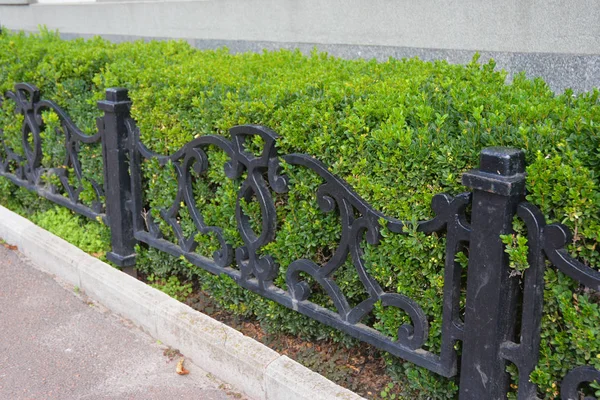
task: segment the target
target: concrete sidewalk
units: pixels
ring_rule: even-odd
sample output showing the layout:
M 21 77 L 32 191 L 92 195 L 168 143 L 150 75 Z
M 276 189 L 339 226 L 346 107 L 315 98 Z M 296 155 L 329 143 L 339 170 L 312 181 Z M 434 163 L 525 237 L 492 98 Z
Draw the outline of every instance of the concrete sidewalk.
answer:
M 105 319 L 89 321 L 80 314 L 88 300 L 79 300 L 79 309 L 64 306 L 64 300 L 52 296 L 47 287 L 53 281 L 49 277 L 34 285 L 36 271 L 20 263 L 18 255 L 0 247 L 0 269 L 5 282 L 0 289 L 0 400 L 14 399 L 15 389 L 39 393 L 50 376 L 66 375 L 50 386 L 46 393 L 75 383 L 85 373 L 89 392 L 72 392 L 71 397 L 59 393 L 59 398 L 128 398 L 140 392 L 140 399 L 177 398 L 212 399 L 198 390 L 205 387 L 215 397 L 220 384 L 205 386 L 206 382 L 193 380 L 206 373 L 193 371 L 189 376 L 174 375 L 172 364 L 160 369 L 162 348 L 154 349 L 159 358 L 145 359 L 146 355 L 133 355 L 157 342 L 149 337 L 135 339 L 117 331 L 117 314 L 161 342 L 179 349 L 197 365 L 254 400 L 364 400 L 361 396 L 337 385 L 286 356 L 275 351 L 230 327 L 205 315 L 103 262 L 0 205 L 0 238 L 15 246 L 31 261 L 28 265 L 78 287 L 90 298 L 107 308 Z M 82 358 L 68 358 L 75 349 L 82 354 Z M 72 336 L 77 347 L 59 338 Z M 72 285 L 66 292 L 72 298 L 75 291 Z M 49 398 L 37 394 L 26 398 Z M 167 381 L 159 381 L 164 371 Z M 35 375 L 28 375 L 30 369 L 37 371 Z M 100 351 L 95 350 L 94 344 L 100 345 Z
M 190 371 L 190 375 L 179 375 L 175 372 L 178 356 L 171 360 L 164 352 L 167 348 L 129 322 L 89 299 L 75 287 L 71 287 L 34 268 L 22 254 L 0 245 L 0 276 L 4 277 L 0 289 L 0 399 L 20 400 L 25 399 L 170 399 L 192 399 L 215 400 L 247 399 L 238 392 L 186 360 L 185 367 Z

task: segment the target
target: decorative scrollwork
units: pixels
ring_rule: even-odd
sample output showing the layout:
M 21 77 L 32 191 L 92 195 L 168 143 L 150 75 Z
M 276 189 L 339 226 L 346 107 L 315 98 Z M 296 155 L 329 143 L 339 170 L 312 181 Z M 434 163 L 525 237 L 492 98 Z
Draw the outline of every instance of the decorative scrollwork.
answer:
M 177 178 L 177 194 L 170 208 L 159 210 L 161 216 L 169 225 L 172 229 L 184 254 L 190 262 L 195 263 L 200 259 L 193 253 L 198 244 L 195 239 L 197 234 L 214 234 L 220 244 L 220 249 L 213 254 L 213 260 L 217 267 L 223 268 L 230 265 L 233 257 L 232 248 L 226 241 L 223 234 L 223 230 L 219 227 L 207 225 L 197 206 L 192 187 L 193 180 L 192 171 L 197 175 L 203 174 L 208 168 L 208 158 L 205 151 L 208 146 L 215 145 L 230 155 L 234 154 L 230 142 L 219 136 L 205 136 L 194 139 L 177 152 L 170 156 L 165 156 L 154 153 L 144 146 L 139 137 L 140 133 L 133 120 L 129 119 L 126 123 L 131 141 L 131 162 L 133 190 L 140 190 L 142 184 L 138 180 L 141 173 L 139 155 L 146 159 L 157 159 L 160 165 L 172 164 L 176 172 Z M 185 236 L 177 218 L 182 207 L 185 206 L 197 231 L 188 237 Z M 160 230 L 152 218 L 151 214 L 148 212 L 144 214 L 144 224 L 152 239 L 163 240 Z M 139 216 L 142 212 L 141 207 L 136 206 L 133 213 Z M 142 226 L 138 223 L 134 230 L 142 231 Z M 225 165 L 226 170 L 231 171 L 231 166 Z M 162 249 L 173 254 L 173 249 L 169 250 L 164 248 Z
M 543 215 L 537 207 L 525 202 L 520 204 L 516 214 L 524 221 L 527 228 L 527 237 L 530 250 L 528 256 L 529 267 L 525 272 L 523 278 L 523 296 L 520 339 L 519 343 L 508 341 L 501 345 L 500 354 L 503 358 L 510 361 L 517 366 L 519 373 L 518 399 L 534 399 L 537 392 L 537 386 L 528 378 L 537 365 L 540 343 L 540 332 L 543 304 L 544 277 L 545 263 L 542 246 L 543 240 L 542 236 L 546 223 Z
M 293 154 L 278 156 L 275 145 L 277 136 L 273 131 L 261 126 L 248 125 L 235 127 L 230 130 L 231 140 L 215 135 L 202 136 L 191 141 L 171 156 L 162 156 L 152 152 L 141 143 L 138 130 L 131 119 L 128 124 L 131 151 L 132 189 L 135 193 L 141 185 L 140 158 L 157 159 L 161 165 L 173 164 L 177 176 L 177 195 L 169 209 L 159 211 L 161 216 L 171 227 L 177 240 L 176 245 L 162 238 L 160 231 L 147 212 L 143 223 L 137 222 L 135 236 L 141 241 L 177 256 L 182 255 L 191 262 L 212 272 L 227 274 L 236 280 L 240 285 L 325 323 L 338 328 L 390 352 L 445 376 L 456 374 L 456 355 L 452 344 L 462 337 L 462 323 L 459 316 L 460 275 L 461 267 L 453 260 L 461 245 L 469 240 L 470 230 L 465 214 L 471 195 L 465 194 L 453 198 L 447 195 L 434 196 L 432 206 L 437 216 L 432 220 L 418 223 L 418 230 L 425 233 L 439 232 L 446 229 L 455 237 L 448 240 L 449 244 L 445 290 L 449 298 L 444 307 L 444 325 L 448 334 L 443 341 L 441 357 L 422 349 L 427 339 L 429 327 L 427 317 L 417 302 L 400 293 L 386 293 L 375 279 L 367 272 L 361 244 L 364 238 L 372 245 L 378 245 L 381 239 L 381 220 L 385 221 L 390 231 L 404 234 L 405 223 L 376 211 L 343 180 L 329 172 L 322 163 L 305 154 Z M 280 268 L 271 255 L 261 253 L 264 246 L 274 240 L 277 227 L 276 209 L 271 191 L 282 194 L 289 190 L 287 177 L 281 174 L 281 162 L 310 169 L 318 174 L 325 182 L 317 190 L 317 202 L 323 213 L 338 211 L 342 228 L 341 239 L 331 258 L 322 266 L 304 258 L 294 261 L 287 267 L 286 280 L 288 291 L 284 291 L 273 284 Z M 197 177 L 208 169 L 207 149 L 211 144 L 226 153 L 231 160 L 224 165 L 226 176 L 232 179 L 244 178 L 240 185 L 236 205 L 236 222 L 244 244 L 235 250 L 235 260 L 239 270 L 230 266 L 232 250 L 223 237 L 222 228 L 206 225 L 192 194 L 192 170 Z M 409 317 L 411 323 L 400 326 L 395 341 L 360 323 L 371 312 L 378 301 L 384 306 L 399 308 Z M 345 263 L 350 258 L 369 297 L 352 308 L 332 275 Z M 198 233 L 204 234 L 211 233 L 219 238 L 222 248 L 214 255 L 212 263 L 194 252 L 197 246 L 195 238 Z M 310 301 L 311 289 L 301 278 L 301 273 L 308 274 L 320 284 L 335 306 L 335 313 Z M 186 238 L 177 220 L 181 207 L 187 207 L 197 232 Z M 260 209 L 260 232 L 256 231 L 249 215 L 245 213 L 243 203 L 257 202 Z M 248 141 L 257 136 L 262 140 L 263 146 L 259 155 L 247 151 Z M 134 214 L 140 214 L 142 206 L 134 201 Z
M 527 202 L 522 202 L 518 208 L 517 215 L 524 221 L 527 228 L 527 234 L 529 250 L 528 258 L 529 268 L 524 272 L 523 281 L 523 295 L 520 342 L 507 341 L 502 344 L 500 354 L 504 358 L 515 364 L 519 371 L 519 381 L 518 398 L 523 400 L 535 398 L 537 391 L 537 386 L 528 378 L 538 364 L 540 341 L 540 334 L 544 294 L 544 271 L 546 267 L 546 258 L 556 268 L 585 286 L 600 291 L 600 272 L 571 257 L 565 247 L 571 240 L 571 235 L 568 228 L 561 224 L 553 224 L 547 225 L 545 218 L 539 208 Z M 582 367 L 574 370 L 563 381 L 562 399 L 578 399 L 577 388 L 580 383 L 587 381 L 581 377 L 597 376 L 590 373 L 589 367 Z
M 550 224 L 543 230 L 544 250 L 547 257 L 556 268 L 568 276 L 589 288 L 600 291 L 600 271 L 587 266 L 569 255 L 565 247 L 572 239 L 572 235 L 568 228 L 561 224 Z
M 580 366 L 570 371 L 563 380 L 561 386 L 561 400 L 580 400 L 581 398 L 579 394 L 579 388 L 582 384 L 587 383 L 596 382 L 600 383 L 600 371 L 590 366 Z M 583 400 L 598 400 L 597 397 L 586 396 Z
M 11 148 L 0 129 L 0 173 L 15 183 L 88 217 L 105 219 L 111 227 L 112 259 L 124 266 L 133 265 L 135 239 L 175 256 L 183 256 L 190 262 L 216 274 L 227 274 L 243 287 L 443 376 L 451 377 L 457 374 L 456 340 L 468 341 L 460 312 L 461 276 L 465 271 L 455 258 L 472 240 L 471 226 L 467 219 L 467 209 L 472 202 L 470 192 L 452 197 L 445 194 L 434 195 L 431 206 L 436 216 L 430 220 L 417 222 L 416 231 L 428 234 L 446 231 L 441 349 L 439 355 L 426 350 L 429 328 L 428 319 L 418 302 L 401 293 L 386 292 L 370 273 L 363 252 L 364 241 L 376 247 L 380 242 L 382 226 L 397 234 L 407 234 L 409 223 L 382 214 L 363 199 L 342 179 L 331 173 L 324 164 L 305 154 L 277 155 L 276 133 L 263 126 L 245 125 L 230 129 L 230 138 L 214 135 L 197 137 L 172 155 L 160 155 L 149 150 L 141 141 L 139 129 L 129 115 L 130 102 L 125 89 L 108 89 L 106 101 L 98 102 L 105 115 L 97 120 L 98 133 L 90 136 L 82 132 L 62 109 L 50 101 L 42 100 L 36 86 L 21 83 L 4 96 L 15 103 L 15 112 L 24 116 L 21 131 L 22 154 Z M 519 342 L 507 340 L 500 345 L 499 357 L 514 363 L 519 369 L 518 399 L 534 399 L 538 388 L 528 379 L 538 361 L 543 300 L 544 272 L 547 259 L 557 269 L 589 288 L 600 291 L 600 272 L 571 257 L 565 248 L 572 239 L 569 230 L 562 224 L 547 224 L 543 215 L 537 207 L 525 202 L 519 205 L 517 213 L 528 229 L 529 265 L 523 276 L 523 295 Z M 274 284 L 280 268 L 272 256 L 264 253 L 264 248 L 276 238 L 277 212 L 273 192 L 281 194 L 291 190 L 286 176 L 282 175 L 283 163 L 309 169 L 324 181 L 317 189 L 316 198 L 320 210 L 325 213 L 337 212 L 341 226 L 341 237 L 331 257 L 321 265 L 309 259 L 298 259 L 288 264 L 285 279 L 287 291 Z M 193 184 L 209 170 L 208 152 L 217 148 L 230 159 L 223 165 L 225 176 L 239 183 L 235 210 L 236 226 L 244 244 L 235 249 L 227 241 L 222 227 L 208 225 L 194 196 Z M 481 155 L 487 166 L 466 176 L 477 196 L 484 191 L 511 197 L 524 186 L 523 159 L 516 150 L 489 149 Z M 165 208 L 150 211 L 145 208 L 142 163 L 144 159 L 157 161 L 160 166 L 174 169 L 178 190 L 172 203 Z M 95 198 L 88 207 L 80 199 L 85 179 L 79 157 L 81 144 L 93 144 L 102 140 L 105 172 L 110 202 L 104 207 L 102 184 L 89 179 Z M 64 138 L 65 158 L 60 167 L 44 167 L 42 133 L 46 128 L 42 116 L 46 110 L 58 115 L 59 125 L 55 133 Z M 407 322 L 398 328 L 396 338 L 389 337 L 362 323 L 378 304 L 397 309 L 408 317 Z M 351 305 L 333 276 L 348 260 L 352 263 L 368 297 L 357 305 Z M 577 399 L 580 384 L 600 380 L 600 372 L 589 366 L 575 368 L 565 377 L 561 389 L 562 399 Z M 305 279 L 307 275 L 320 285 L 335 307 L 331 310 L 311 301 L 311 288 Z M 217 239 L 218 247 L 210 260 L 197 252 L 199 235 L 209 235 Z M 151 211 L 155 212 L 173 231 L 173 243 L 164 237 Z M 192 232 L 185 232 L 179 220 L 183 213 L 190 216 Z M 247 206 L 254 201 L 261 217 L 252 216 Z M 259 153 L 249 151 L 259 140 L 263 143 Z M 492 242 L 498 240 L 497 234 L 485 233 Z M 47 176 L 56 177 L 60 185 L 48 182 Z M 470 246 L 481 248 L 478 235 Z M 111 212 L 112 219 L 105 216 L 105 207 Z M 498 361 L 494 349 L 493 362 Z
M 278 266 L 270 255 L 261 256 L 258 254 L 261 248 L 274 239 L 276 230 L 276 210 L 271 194 L 263 175 L 268 174 L 269 166 L 276 157 L 275 141 L 277 136 L 274 132 L 265 127 L 250 125 L 233 127 L 230 131 L 234 148 L 234 155 L 232 159 L 231 168 L 237 171 L 244 169 L 247 171 L 247 176 L 240 189 L 236 205 L 236 217 L 238 229 L 246 245 L 236 249 L 236 260 L 242 272 L 242 279 L 247 280 L 252 275 L 257 278 L 261 287 L 266 288 L 270 286 L 278 271 Z M 245 214 L 241 205 L 242 201 L 249 203 L 255 198 L 261 209 L 262 228 L 259 235 L 252 229 L 249 217 Z M 262 154 L 258 157 L 245 150 L 245 143 L 251 136 L 259 136 L 264 142 Z M 271 175 L 275 181 L 275 174 L 271 171 Z
M 470 201 L 470 194 L 464 194 L 453 198 L 445 194 L 434 196 L 433 208 L 437 215 L 433 220 L 418 223 L 418 230 L 425 233 L 439 232 L 448 228 L 449 236 L 448 246 L 446 268 L 444 326 L 448 326 L 448 335 L 443 341 L 441 358 L 421 349 L 427 339 L 429 327 L 427 317 L 418 303 L 402 294 L 385 292 L 379 284 L 367 271 L 361 245 L 364 237 L 370 245 L 378 245 L 381 239 L 381 219 L 392 232 L 404 234 L 405 222 L 386 216 L 375 210 L 355 192 L 346 182 L 329 172 L 325 165 L 306 154 L 292 154 L 281 157 L 286 163 L 307 168 L 317 173 L 325 182 L 317 189 L 317 202 L 323 213 L 338 211 L 342 228 L 341 239 L 330 260 L 321 266 L 308 259 L 296 260 L 288 266 L 286 280 L 289 292 L 293 300 L 293 308 L 300 310 L 303 305 L 308 309 L 317 309 L 324 314 L 324 309 L 308 301 L 312 290 L 305 281 L 301 280 L 301 272 L 309 275 L 324 289 L 336 308 L 338 322 L 333 325 L 347 331 L 350 325 L 359 332 L 368 329 L 360 323 L 366 315 L 372 312 L 376 303 L 397 308 L 409 316 L 411 323 L 399 326 L 396 341 L 370 341 L 392 353 L 446 376 L 452 376 L 456 371 L 456 355 L 453 346 L 454 341 L 461 338 L 462 323 L 459 317 L 460 267 L 454 260 L 460 242 L 469 241 L 470 227 L 466 220 L 465 211 Z M 369 297 L 352 309 L 340 288 L 332 277 L 335 271 L 343 265 L 349 256 Z
M 402 325 L 398 331 L 397 344 L 413 350 L 420 348 L 427 341 L 428 329 L 427 318 L 421 307 L 413 300 L 403 295 L 395 293 L 385 293 L 373 277 L 368 274 L 362 256 L 361 242 L 365 234 L 367 242 L 373 245 L 378 245 L 381 237 L 379 219 L 385 220 L 393 232 L 403 233 L 404 222 L 386 216 L 374 210 L 343 181 L 329 172 L 322 163 L 304 154 L 291 154 L 282 158 L 291 165 L 301 165 L 314 171 L 326 181 L 317 191 L 318 204 L 323 212 L 339 211 L 342 228 L 341 240 L 331 259 L 324 265 L 320 266 L 309 260 L 303 259 L 292 262 L 288 267 L 286 279 L 290 292 L 295 301 L 306 301 L 310 295 L 310 290 L 306 282 L 300 281 L 300 272 L 306 273 L 312 277 L 321 285 L 332 300 L 342 321 L 352 324 L 358 324 L 367 314 L 371 313 L 376 302 L 381 301 L 384 306 L 392 306 L 400 309 L 407 313 L 412 321 L 412 325 Z M 336 270 L 346 261 L 349 254 L 351 256 L 359 277 L 370 297 L 351 309 L 347 300 L 339 287 L 331 277 Z M 441 195 L 434 198 L 434 208 L 439 214 L 435 219 L 419 225 L 420 230 L 429 233 L 442 230 L 448 221 L 455 217 L 446 209 L 451 209 L 452 200 L 449 196 Z M 355 218 L 357 212 L 361 217 Z
M 100 141 L 102 134 L 101 130 L 91 136 L 84 133 L 74 124 L 66 113 L 57 105 L 53 102 L 48 100 L 40 100 L 40 92 L 34 85 L 23 83 L 15 84 L 15 90 L 6 92 L 5 97 L 15 103 L 15 113 L 23 115 L 23 123 L 21 131 L 21 140 L 24 157 L 15 152 L 7 143 L 3 134 L 1 138 L 4 156 L 0 160 L 0 174 L 8 178 L 16 184 L 37 192 L 38 194 L 88 217 L 95 219 L 100 218 L 104 219 L 104 208 L 103 200 L 104 194 L 101 183 L 88 179 L 93 189 L 95 198 L 91 203 L 91 208 L 81 202 L 80 196 L 84 188 L 84 177 L 79 157 L 80 143 L 89 144 L 95 143 Z M 46 128 L 42 117 L 43 111 L 52 111 L 58 116 L 60 123 L 60 128 L 56 128 L 55 133 L 59 136 L 64 136 L 64 142 L 66 153 L 61 166 L 57 167 L 42 167 L 42 140 L 41 133 Z M 56 176 L 61 185 L 61 189 L 47 181 L 49 176 Z M 74 177 L 70 176 L 69 170 L 73 171 Z M 76 181 L 75 185 L 71 184 L 72 178 Z

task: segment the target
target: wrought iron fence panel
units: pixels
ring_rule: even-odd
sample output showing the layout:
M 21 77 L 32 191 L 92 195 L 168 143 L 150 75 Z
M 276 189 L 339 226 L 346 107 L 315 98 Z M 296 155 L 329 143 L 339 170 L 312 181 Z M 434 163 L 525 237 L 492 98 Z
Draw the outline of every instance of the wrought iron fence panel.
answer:
M 15 113 L 23 116 L 21 131 L 21 145 L 23 156 L 8 145 L 3 130 L 0 130 L 0 140 L 2 147 L 0 154 L 0 175 L 9 179 L 17 185 L 37 193 L 47 199 L 70 209 L 91 219 L 105 219 L 105 213 L 103 184 L 87 177 L 87 181 L 92 187 L 94 198 L 89 205 L 82 202 L 80 196 L 84 188 L 84 176 L 79 156 L 81 144 L 93 144 L 101 141 L 101 132 L 90 136 L 82 132 L 62 109 L 52 101 L 40 99 L 40 90 L 33 85 L 25 83 L 15 84 L 15 90 L 6 92 L 4 99 L 0 99 L 0 106 L 5 101 L 12 101 L 15 106 Z M 45 128 L 42 115 L 44 111 L 52 111 L 58 116 L 61 128 L 56 128 L 54 133 L 59 137 L 64 137 L 65 156 L 60 166 L 52 167 L 43 167 L 42 140 L 41 135 Z
M 277 154 L 277 134 L 264 126 L 246 125 L 230 128 L 229 137 L 214 135 L 196 137 L 170 156 L 153 152 L 142 143 L 139 130 L 129 113 L 131 104 L 126 89 L 107 89 L 106 99 L 97 103 L 105 115 L 97 120 L 98 133 L 86 136 L 55 103 L 41 99 L 37 87 L 22 83 L 4 97 L 15 104 L 15 112 L 23 116 L 21 131 L 22 155 L 10 147 L 0 129 L 0 175 L 46 198 L 90 218 L 102 220 L 110 226 L 112 251 L 106 257 L 130 273 L 135 273 L 135 245 L 139 242 L 185 260 L 210 272 L 230 276 L 238 285 L 388 352 L 445 377 L 459 376 L 459 399 L 502 399 L 511 391 L 507 363 L 513 363 L 518 369 L 519 383 L 516 395 L 519 400 L 536 399 L 538 388 L 528 379 L 538 363 L 544 295 L 544 271 L 550 265 L 592 291 L 600 291 L 600 271 L 572 258 L 566 248 L 571 241 L 571 232 L 562 224 L 548 224 L 539 208 L 525 201 L 525 162 L 523 150 L 504 148 L 482 149 L 479 168 L 463 174 L 463 184 L 471 191 L 454 196 L 439 194 L 432 198 L 433 219 L 416 223 L 416 230 L 425 234 L 446 234 L 440 353 L 436 354 L 428 350 L 429 319 L 417 301 L 401 293 L 387 292 L 370 273 L 364 252 L 365 243 L 378 248 L 384 226 L 393 234 L 407 235 L 410 223 L 387 216 L 374 208 L 316 158 L 306 154 Z M 304 258 L 289 262 L 282 278 L 277 260 L 264 249 L 277 238 L 277 197 L 294 190 L 283 170 L 286 165 L 310 171 L 322 180 L 314 196 L 322 213 L 337 213 L 341 235 L 336 247 L 327 261 L 319 262 Z M 210 167 L 209 154 L 214 151 L 224 152 L 229 160 L 223 166 L 226 178 L 238 185 L 234 218 L 242 244 L 235 247 L 226 239 L 225 227 L 209 225 L 194 195 L 193 183 L 202 180 Z M 142 170 L 144 162 L 153 162 L 175 174 L 176 194 L 167 207 L 152 209 L 144 194 L 147 182 Z M 528 234 L 528 265 L 520 279 L 511 272 L 501 235 L 513 233 L 512 224 L 515 214 L 524 222 Z M 63 166 L 49 168 L 42 165 L 42 133 L 46 128 L 41 114 L 46 110 L 55 112 L 61 124 L 56 134 L 64 138 L 65 158 Z M 80 160 L 80 144 L 102 143 L 103 184 L 90 180 L 95 198 L 89 207 L 80 200 L 85 178 Z M 582 386 L 590 393 L 589 383 L 600 380 L 600 371 L 587 364 L 569 371 L 561 383 L 561 395 L 564 400 L 580 400 Z M 385 335 L 365 324 L 377 304 L 398 309 L 411 321 L 399 327 L 395 338 Z M 352 306 L 334 277 L 337 270 L 351 263 L 368 297 Z M 209 257 L 199 253 L 197 237 L 215 237 L 219 248 Z M 318 285 L 332 304 L 331 310 L 315 300 L 308 277 Z M 456 260 L 458 252 L 468 253 L 467 288 L 461 287 L 462 265 Z M 255 202 L 261 216 L 249 215 L 243 205 Z M 249 150 L 249 143 L 258 137 L 263 144 L 256 154 Z M 181 213 L 188 215 L 192 224 L 184 229 L 180 221 Z M 465 309 L 461 312 L 461 296 L 466 290 Z M 461 341 L 460 372 L 456 343 Z M 61 187 L 47 180 L 49 176 L 56 177 Z M 160 227 L 168 226 L 170 233 L 165 234 Z M 275 283 L 285 281 L 285 288 Z
M 462 322 L 459 316 L 460 276 L 461 268 L 454 260 L 463 243 L 468 242 L 470 230 L 464 214 L 471 198 L 468 193 L 453 197 L 444 194 L 435 196 L 432 203 L 436 217 L 430 221 L 419 222 L 417 230 L 426 233 L 449 231 L 446 268 L 443 341 L 441 356 L 422 349 L 428 337 L 429 326 L 427 317 L 417 302 L 399 293 L 387 293 L 369 273 L 362 256 L 363 236 L 372 245 L 379 245 L 382 220 L 393 233 L 405 234 L 403 222 L 376 211 L 343 180 L 329 172 L 324 164 L 305 154 L 278 155 L 276 149 L 277 135 L 266 127 L 251 125 L 237 126 L 230 130 L 231 139 L 216 135 L 202 136 L 192 140 L 170 156 L 160 155 L 151 151 L 141 142 L 139 130 L 131 118 L 127 122 L 129 140 L 133 193 L 142 193 L 143 181 L 141 167 L 143 160 L 156 160 L 161 166 L 174 169 L 177 179 L 177 193 L 170 207 L 158 210 L 161 218 L 172 228 L 176 242 L 165 239 L 144 200 L 136 199 L 132 213 L 139 217 L 134 224 L 134 235 L 140 241 L 178 257 L 183 256 L 190 262 L 213 273 L 229 275 L 241 286 L 416 364 L 448 377 L 456 375 L 456 353 L 453 342 L 462 338 Z M 273 282 L 281 269 L 272 256 L 262 254 L 263 247 L 275 239 L 277 228 L 277 211 L 272 193 L 284 193 L 290 190 L 287 177 L 280 174 L 282 162 L 312 170 L 324 180 L 316 194 L 318 205 L 324 213 L 338 211 L 341 224 L 341 239 L 330 260 L 321 266 L 308 259 L 297 259 L 288 265 L 285 278 L 287 290 L 277 287 Z M 204 222 L 201 207 L 194 199 L 192 181 L 199 178 L 209 167 L 207 152 L 212 146 L 224 151 L 230 159 L 224 166 L 226 176 L 231 179 L 245 177 L 239 186 L 236 208 L 236 224 L 244 245 L 234 249 L 224 238 L 223 227 L 209 226 Z M 372 312 L 377 301 L 384 306 L 395 307 L 407 314 L 411 322 L 400 327 L 395 340 L 360 322 Z M 354 307 L 350 306 L 344 293 L 334 280 L 332 275 L 350 258 L 369 297 Z M 301 277 L 301 272 L 310 275 L 323 289 L 334 305 L 336 312 L 310 301 L 311 289 Z M 196 235 L 210 233 L 217 237 L 221 246 L 210 259 L 195 252 L 197 246 Z M 255 200 L 259 203 L 261 232 L 255 232 L 240 203 Z M 186 208 L 196 230 L 186 236 L 177 218 L 182 207 Z M 259 156 L 251 153 L 244 146 L 254 136 L 259 136 L 264 144 Z

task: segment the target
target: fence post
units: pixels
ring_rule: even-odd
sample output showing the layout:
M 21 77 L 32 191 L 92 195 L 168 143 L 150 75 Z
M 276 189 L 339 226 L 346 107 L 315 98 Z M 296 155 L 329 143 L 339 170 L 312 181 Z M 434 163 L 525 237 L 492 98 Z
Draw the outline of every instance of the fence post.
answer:
M 512 232 L 512 222 L 519 202 L 523 200 L 525 188 L 525 164 L 523 151 L 509 148 L 496 147 L 484 149 L 480 155 L 480 169 L 465 173 L 462 178 L 464 185 L 473 189 L 471 228 L 467 282 L 467 289 L 460 380 L 460 400 L 489 400 L 506 399 L 509 388 L 509 377 L 506 371 L 506 361 L 499 356 L 500 345 L 505 341 L 514 338 L 517 318 L 516 307 L 518 288 L 518 278 L 511 278 L 507 256 L 500 235 Z
M 133 224 L 131 211 L 128 207 L 128 203 L 131 199 L 131 182 L 129 168 L 127 137 L 128 133 L 125 122 L 128 117 L 131 103 L 127 89 L 121 88 L 111 88 L 106 90 L 106 100 L 98 102 L 98 108 L 104 111 L 104 117 L 100 119 L 101 128 L 104 132 L 102 136 L 106 205 L 107 220 L 111 231 L 111 241 L 112 251 L 107 254 L 107 259 L 119 266 L 127 273 L 135 276 L 135 256 L 134 247 L 136 242 L 133 233 Z

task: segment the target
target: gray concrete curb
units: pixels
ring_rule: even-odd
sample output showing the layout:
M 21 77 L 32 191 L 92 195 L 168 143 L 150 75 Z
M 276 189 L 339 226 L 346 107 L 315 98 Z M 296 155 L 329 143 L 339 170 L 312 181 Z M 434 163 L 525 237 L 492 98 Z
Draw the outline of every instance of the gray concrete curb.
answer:
M 318 374 L 231 328 L 173 299 L 160 291 L 153 288 L 93 257 L 67 242 L 37 226 L 28 220 L 0 206 L 0 237 L 10 244 L 17 246 L 20 252 L 29 258 L 36 267 L 80 288 L 91 298 L 131 321 L 165 344 L 177 348 L 195 364 L 242 391 L 255 400 L 325 400 L 329 399 L 358 400 L 363 398 L 337 385 Z

